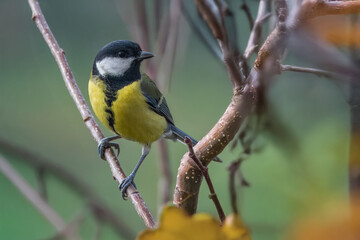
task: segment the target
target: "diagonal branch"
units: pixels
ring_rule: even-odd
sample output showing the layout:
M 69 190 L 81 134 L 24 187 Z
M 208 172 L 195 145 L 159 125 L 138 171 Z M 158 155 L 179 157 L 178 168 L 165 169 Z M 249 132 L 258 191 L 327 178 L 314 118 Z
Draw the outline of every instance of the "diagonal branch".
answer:
M 266 13 L 266 9 L 267 1 L 269 0 L 260 0 L 258 8 L 258 11 L 256 19 L 248 40 L 247 46 L 244 52 L 244 55 L 245 59 L 248 59 L 254 51 L 258 48 L 260 43 L 262 30 L 262 26 L 264 22 L 264 21 L 271 15 Z
M 104 136 L 97 124 L 87 105 L 85 100 L 80 91 L 66 59 L 65 54 L 58 44 L 47 23 L 37 0 L 28 0 L 28 2 L 32 11 L 32 18 L 43 36 L 51 51 L 58 65 L 66 86 L 78 109 L 86 126 L 97 143 L 99 143 Z M 133 186 L 129 187 L 127 192 L 137 212 L 144 221 L 146 226 L 150 228 L 155 227 L 155 222 L 143 199 L 141 197 L 139 193 Z M 121 182 L 126 177 L 114 153 L 110 148 L 105 151 L 105 156 L 114 178 L 117 182 Z
M 206 136 L 202 138 L 200 142 L 194 146 L 195 153 L 204 166 L 207 166 L 213 158 L 219 154 L 230 142 L 232 140 L 239 129 L 246 116 L 250 115 L 254 108 L 256 101 L 256 90 L 251 85 L 253 80 L 249 79 L 250 84 L 245 85 L 244 89 L 235 91 L 231 101 L 225 112 L 219 120 Z M 178 174 L 174 196 L 174 204 L 192 214 L 196 212 L 199 191 L 202 179 L 202 174 L 194 164 L 193 161 L 188 154 L 185 154 L 182 159 L 178 170 Z M 194 179 L 187 179 L 185 174 L 189 172 L 194 172 Z
M 174 62 L 176 53 L 177 45 L 177 41 L 179 32 L 179 28 L 181 16 L 181 0 L 172 0 L 170 6 L 170 11 L 168 32 L 165 46 L 164 51 L 161 57 L 161 61 L 158 66 L 158 68 L 156 72 L 157 84 L 163 93 L 168 87 L 170 83 L 171 75 L 173 71 Z
M 17 160 L 23 161 L 27 164 L 37 169 L 41 169 L 46 174 L 51 174 L 79 194 L 85 198 L 86 198 L 89 203 L 91 209 L 98 219 L 103 221 L 112 226 L 115 231 L 121 236 L 127 239 L 135 239 L 135 234 L 125 223 L 121 221 L 111 209 L 107 207 L 107 206 L 93 190 L 87 185 L 70 172 L 63 168 L 57 164 L 53 163 L 50 159 L 42 158 L 42 157 L 14 144 L 10 143 L 5 140 L 0 138 L 0 149 L 7 153 L 17 156 Z
M 194 153 L 194 150 L 190 138 L 186 137 L 185 142 L 188 147 L 189 153 L 189 157 L 193 159 L 197 166 L 200 170 L 206 181 L 209 188 L 210 193 L 209 198 L 213 201 L 218 213 L 221 223 L 224 223 L 225 217 L 225 215 L 219 200 L 216 193 L 210 177 L 209 175 L 208 168 L 204 166 Z M 191 178 L 195 178 L 192 175 Z M 190 178 L 189 175 L 188 178 Z
M 240 7 L 245 13 L 247 18 L 249 22 L 250 28 L 250 30 L 253 29 L 254 24 L 254 20 L 252 15 L 250 9 L 245 0 L 244 0 L 242 5 Z
M 0 170 L 12 183 L 28 200 L 29 202 L 33 204 L 36 209 L 51 223 L 58 232 L 64 234 L 69 237 L 72 237 L 78 239 L 71 230 L 72 229 L 67 229 L 67 224 L 49 204 L 41 197 L 37 191 L 30 186 L 16 171 L 8 162 L 4 157 L 0 155 Z
M 289 65 L 281 65 L 281 71 L 289 71 L 305 73 L 309 73 L 314 74 L 320 77 L 334 78 L 338 75 L 336 73 L 314 68 L 302 67 L 295 66 Z
M 192 16 L 189 9 L 188 4 L 186 4 L 183 0 L 182 3 L 182 12 L 193 31 L 197 34 L 200 39 L 217 60 L 223 61 L 222 53 L 221 52 L 215 40 L 211 37 L 211 33 L 208 33 L 208 31 L 204 30 L 198 18 Z

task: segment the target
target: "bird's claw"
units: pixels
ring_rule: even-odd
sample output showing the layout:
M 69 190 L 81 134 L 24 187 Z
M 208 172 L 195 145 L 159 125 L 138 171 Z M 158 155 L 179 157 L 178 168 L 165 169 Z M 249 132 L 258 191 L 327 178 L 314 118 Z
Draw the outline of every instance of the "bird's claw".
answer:
M 117 151 L 117 156 L 119 155 L 120 151 L 120 149 L 119 144 L 111 142 L 109 142 L 109 140 L 105 138 L 103 139 L 102 139 L 98 145 L 97 149 L 99 154 L 101 158 L 105 160 L 105 150 L 108 148 L 114 147 Z
M 120 190 L 122 194 L 123 199 L 126 200 L 128 196 L 127 192 L 127 188 L 132 184 L 136 189 L 136 186 L 133 180 L 134 180 L 134 175 L 130 174 L 129 176 L 122 180 L 118 187 Z

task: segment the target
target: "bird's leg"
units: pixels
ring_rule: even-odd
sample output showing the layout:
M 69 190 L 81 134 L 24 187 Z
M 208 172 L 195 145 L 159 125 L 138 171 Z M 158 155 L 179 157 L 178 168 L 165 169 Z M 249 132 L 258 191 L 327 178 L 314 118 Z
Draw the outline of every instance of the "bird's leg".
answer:
M 148 145 L 144 145 L 142 149 L 142 154 L 139 160 L 134 169 L 128 177 L 127 177 L 120 183 L 119 188 L 122 194 L 123 199 L 125 200 L 128 196 L 126 190 L 127 192 L 127 188 L 131 185 L 129 184 L 133 184 L 136 189 L 136 186 L 133 180 L 134 180 L 136 173 L 143 161 L 149 153 L 150 151 L 150 146 Z
M 116 136 L 108 137 L 102 139 L 98 145 L 97 149 L 99 154 L 101 158 L 105 160 L 105 150 L 110 147 L 110 148 L 113 147 L 117 150 L 117 156 L 119 155 L 120 151 L 120 149 L 119 144 L 110 142 L 116 139 L 121 138 L 121 136 L 117 135 Z

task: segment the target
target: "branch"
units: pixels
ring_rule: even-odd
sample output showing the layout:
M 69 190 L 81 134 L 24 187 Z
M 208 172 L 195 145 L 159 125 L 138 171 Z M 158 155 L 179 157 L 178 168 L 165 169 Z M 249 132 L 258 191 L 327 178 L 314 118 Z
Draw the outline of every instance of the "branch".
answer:
M 76 192 L 81 195 L 88 200 L 92 211 L 97 218 L 109 224 L 119 235 L 127 239 L 135 239 L 136 234 L 130 230 L 130 228 L 115 215 L 112 210 L 108 208 L 106 204 L 101 200 L 99 196 L 94 193 L 91 188 L 75 176 L 60 166 L 54 163 L 51 160 L 43 158 L 24 149 L 16 145 L 10 143 L 0 138 L 0 148 L 12 155 L 18 156 L 17 160 L 23 161 L 33 167 L 37 169 L 41 169 L 46 173 L 50 173 Z
M 47 201 L 47 193 L 46 182 L 45 175 L 46 173 L 44 168 L 38 167 L 40 168 L 36 169 L 36 174 L 38 186 L 38 191 L 41 197 L 46 201 Z
M 243 1 L 243 3 L 240 8 L 244 11 L 249 22 L 250 28 L 250 30 L 253 29 L 254 25 L 254 20 L 250 10 L 246 2 L 247 1 Z
M 139 34 L 138 41 L 141 47 L 146 50 L 150 49 L 150 42 L 148 22 L 146 10 L 146 2 L 143 0 L 134 0 L 135 10 L 135 15 L 137 19 L 136 18 L 139 28 Z
M 155 33 L 158 37 L 159 34 L 161 23 L 164 18 L 163 17 L 163 9 L 164 1 L 162 0 L 155 0 L 155 17 L 154 15 L 155 21 Z
M 134 2 L 135 10 L 135 14 L 134 14 L 136 18 L 137 19 L 133 20 L 137 22 L 136 28 L 137 26 L 137 41 L 141 47 L 142 49 L 149 50 L 151 45 L 147 14 L 146 9 L 146 1 L 142 0 L 135 0 Z M 145 64 L 149 72 L 150 77 L 154 77 L 150 74 L 154 72 L 154 66 L 153 61 L 149 60 L 151 61 L 146 61 Z M 128 30 L 131 32 L 131 29 Z M 129 18 L 127 19 L 131 19 L 133 18 Z
M 228 107 L 223 115 L 213 128 L 210 131 L 199 143 L 194 146 L 194 152 L 204 166 L 207 166 L 213 158 L 219 154 L 229 143 L 232 140 L 239 129 L 245 117 L 249 115 L 253 110 L 254 105 L 256 101 L 256 95 L 255 90 L 249 85 L 245 86 L 243 90 L 235 91 L 231 101 Z M 201 172 L 198 171 L 196 166 L 194 166 L 193 161 L 188 154 L 185 154 L 182 159 L 178 170 L 178 174 L 174 196 L 174 204 L 181 208 L 185 209 L 188 213 L 192 214 L 196 212 L 198 196 L 202 177 Z M 195 172 L 194 179 L 186 179 L 186 172 Z
M 206 30 L 203 30 L 202 26 L 198 20 L 191 16 L 191 15 L 186 3 L 182 0 L 182 12 L 187 20 L 188 20 L 189 25 L 202 41 L 208 49 L 214 56 L 217 60 L 223 61 L 223 58 L 222 53 L 219 48 L 219 47 L 212 37 L 210 37 L 210 36 Z
M 281 65 L 281 71 L 289 71 L 305 73 L 309 73 L 314 74 L 320 77 L 333 78 L 334 78 L 338 75 L 336 73 L 323 70 L 313 68 L 301 67 L 289 65 Z
M 166 43 L 163 54 L 161 57 L 161 61 L 157 68 L 157 75 L 156 73 L 157 83 L 158 87 L 163 91 L 167 89 L 171 78 L 171 75 L 173 71 L 173 67 L 176 53 L 177 46 L 177 42 L 179 30 L 179 24 L 181 16 L 181 0 L 172 0 L 170 6 L 170 16 L 167 36 Z M 164 84 L 167 83 L 167 85 Z
M 257 16 L 255 22 L 254 26 L 251 31 L 248 41 L 247 46 L 244 52 L 244 56 L 247 60 L 251 55 L 259 46 L 261 40 L 262 26 L 264 22 L 267 18 L 271 16 L 271 15 L 266 13 L 266 5 L 268 0 L 261 0 L 259 3 Z
M 213 201 L 218 213 L 221 223 L 223 223 L 225 219 L 225 215 L 219 200 L 215 192 L 215 190 L 210 177 L 209 175 L 208 168 L 204 166 L 195 154 L 190 138 L 186 137 L 184 142 L 188 147 L 189 153 L 189 157 L 195 162 L 197 166 L 200 170 L 206 181 L 209 188 L 210 193 L 209 198 Z M 195 179 L 195 177 L 193 176 L 190 177 L 188 176 L 185 178 L 190 179 L 190 178 Z M 195 175 L 193 171 L 191 175 Z
M 350 83 L 350 94 L 349 98 L 350 114 L 351 134 L 349 150 L 349 187 L 350 195 L 351 199 L 357 199 L 356 196 L 360 196 L 360 154 L 359 150 L 360 136 L 360 90 L 359 79 L 352 79 Z M 352 60 L 355 64 L 357 62 L 359 68 L 360 49 L 356 48 L 352 48 L 349 44 L 349 50 Z M 355 25 L 359 20 L 359 15 L 351 15 L 351 24 Z M 354 35 L 357 33 L 353 33 Z
M 171 171 L 170 169 L 168 148 L 165 139 L 160 139 L 158 142 L 158 151 L 160 155 L 159 162 L 160 162 L 160 166 L 161 176 L 159 180 L 159 187 L 160 201 L 161 207 L 162 207 L 167 204 L 171 199 L 171 195 L 170 191 L 172 183 Z
M 27 199 L 53 226 L 57 231 L 62 233 L 69 237 L 76 237 L 72 231 L 66 231 L 72 229 L 67 229 L 67 224 L 47 202 L 43 200 L 39 193 L 28 184 L 16 171 L 8 162 L 4 157 L 0 155 L 0 170 L 11 182 Z
M 301 20 L 305 20 L 311 18 L 328 15 L 333 15 L 352 14 L 356 14 L 360 13 L 360 1 L 358 0 L 342 1 L 320 0 L 307 0 L 302 3 L 301 9 L 302 7 L 301 13 L 299 19 Z
M 241 165 L 245 159 L 244 157 L 240 157 L 238 160 L 234 161 L 228 166 L 229 176 L 229 184 L 231 203 L 233 213 L 238 214 L 237 199 L 236 189 L 235 182 L 235 175 L 238 171 Z M 250 185 L 245 179 L 240 169 L 240 181 L 241 186 L 245 186 L 247 187 Z M 244 155 L 247 156 L 247 154 Z
M 51 51 L 58 65 L 66 86 L 78 109 L 86 126 L 98 144 L 104 136 L 94 119 L 87 105 L 85 100 L 80 91 L 66 59 L 65 54 L 58 44 L 47 23 L 37 0 L 28 0 L 28 2 L 32 11 L 32 18 L 35 22 L 39 30 L 43 36 Z M 150 228 L 155 228 L 155 222 L 143 199 L 141 197 L 139 193 L 133 186 L 128 188 L 127 193 L 131 200 L 137 212 L 144 221 L 146 226 Z M 115 180 L 119 183 L 126 177 L 112 149 L 107 149 L 105 152 L 105 156 Z
M 223 16 L 218 14 L 225 14 L 226 12 L 217 8 L 216 2 L 210 1 L 196 0 L 198 11 L 210 27 L 215 37 L 219 40 L 219 44 L 224 56 L 224 61 L 229 77 L 233 84 L 233 96 L 231 102 L 222 116 L 212 129 L 201 139 L 199 143 L 194 146 L 194 152 L 203 165 L 207 166 L 213 158 L 223 151 L 223 150 L 235 136 L 245 118 L 253 112 L 257 97 L 256 90 L 253 86 L 257 80 L 258 74 L 250 74 L 246 84 L 242 77 L 234 48 L 231 48 L 223 21 Z M 178 170 L 178 174 L 174 196 L 174 204 L 192 214 L 196 212 L 198 195 L 202 179 L 202 175 L 193 163 L 193 160 L 186 153 L 182 159 Z M 185 175 L 189 172 L 194 172 L 194 179 L 187 179 Z

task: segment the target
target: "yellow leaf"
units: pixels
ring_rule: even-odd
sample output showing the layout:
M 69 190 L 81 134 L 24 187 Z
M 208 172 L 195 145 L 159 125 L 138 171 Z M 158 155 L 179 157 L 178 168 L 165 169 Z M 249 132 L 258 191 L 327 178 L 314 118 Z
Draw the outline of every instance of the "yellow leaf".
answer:
M 360 202 L 358 198 L 354 198 L 349 201 L 353 203 L 349 205 L 348 201 L 329 205 L 322 211 L 299 222 L 292 228 L 291 236 L 287 239 L 296 240 L 351 240 L 360 239 Z
M 248 230 L 244 225 L 238 215 L 233 214 L 226 218 L 224 226 L 221 226 L 219 222 L 209 214 L 201 213 L 191 216 L 187 215 L 184 211 L 175 207 L 166 207 L 163 211 L 158 228 L 151 230 L 149 229 L 144 231 L 139 235 L 138 240 L 199 240 L 203 239 L 210 240 L 250 240 L 250 235 Z
M 337 46 L 341 46 L 360 47 L 360 25 L 352 22 L 347 18 L 343 16 L 326 16 L 328 17 L 323 17 L 315 19 L 309 22 L 307 26 L 313 33 L 321 39 L 330 43 Z
M 222 229 L 225 234 L 229 240 L 249 240 L 251 239 L 249 230 L 247 228 L 243 223 L 240 217 L 236 214 L 230 214 L 226 219 L 224 225 Z

